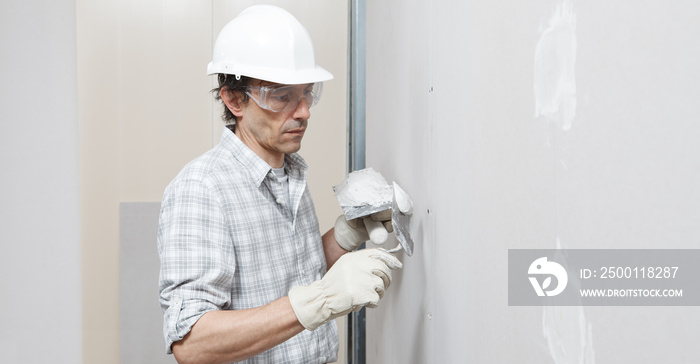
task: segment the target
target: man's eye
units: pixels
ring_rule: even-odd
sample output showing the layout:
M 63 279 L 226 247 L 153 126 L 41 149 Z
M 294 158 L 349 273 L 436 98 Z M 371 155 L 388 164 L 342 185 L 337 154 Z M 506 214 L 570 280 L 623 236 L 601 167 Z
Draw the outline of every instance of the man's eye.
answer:
M 271 96 L 271 98 L 275 101 L 286 101 L 290 99 L 289 93 L 285 92 L 286 93 L 273 93 Z

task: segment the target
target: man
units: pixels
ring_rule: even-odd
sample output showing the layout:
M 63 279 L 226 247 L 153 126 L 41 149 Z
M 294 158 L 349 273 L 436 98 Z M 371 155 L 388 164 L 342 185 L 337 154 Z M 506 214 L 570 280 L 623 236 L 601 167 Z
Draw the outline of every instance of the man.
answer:
M 339 217 L 334 228 L 321 237 L 313 204 L 306 185 L 306 164 L 298 154 L 310 114 L 309 108 L 319 101 L 323 82 L 332 78 L 331 74 L 315 64 L 312 41 L 303 26 L 285 10 L 270 5 L 259 5 L 247 9 L 223 28 L 215 44 L 213 59 L 208 68 L 208 74 L 219 74 L 218 97 L 225 105 L 224 119 L 228 122 L 219 145 L 188 164 L 166 188 L 161 211 L 158 241 L 161 269 L 159 286 L 167 350 L 181 363 L 224 363 L 244 360 L 250 363 L 325 363 L 337 360 L 338 338 L 334 319 L 366 306 L 375 308 L 391 281 L 391 270 L 403 266 L 393 255 L 378 249 L 353 250 L 369 238 L 362 224 Z

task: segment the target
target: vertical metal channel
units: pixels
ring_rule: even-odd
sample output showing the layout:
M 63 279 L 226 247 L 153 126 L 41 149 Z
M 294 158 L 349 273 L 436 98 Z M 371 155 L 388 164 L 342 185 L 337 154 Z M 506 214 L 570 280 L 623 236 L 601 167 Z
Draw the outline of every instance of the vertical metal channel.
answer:
M 351 0 L 350 56 L 350 107 L 349 130 L 349 172 L 365 168 L 365 0 Z
M 348 172 L 365 168 L 365 0 L 350 0 L 350 55 L 349 66 L 350 70 L 349 127 L 349 149 Z M 351 313 L 348 317 L 348 364 L 366 364 L 365 337 L 365 308 L 359 311 Z M 365 248 L 363 243 L 360 249 Z

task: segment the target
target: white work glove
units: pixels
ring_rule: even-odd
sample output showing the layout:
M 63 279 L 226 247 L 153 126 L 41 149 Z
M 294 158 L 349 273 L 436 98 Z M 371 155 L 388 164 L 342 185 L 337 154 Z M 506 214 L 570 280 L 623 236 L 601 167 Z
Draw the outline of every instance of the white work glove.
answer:
M 300 286 L 292 288 L 288 294 L 291 304 L 300 323 L 308 330 L 314 330 L 323 324 L 331 320 L 345 315 L 353 311 L 357 311 L 366 306 L 372 308 L 377 306 L 385 291 L 391 283 L 391 269 L 397 269 L 402 268 L 402 263 L 392 254 L 380 249 L 364 249 L 359 251 L 348 253 L 339 258 L 323 278 L 307 286 Z
M 344 215 L 340 215 L 336 220 L 334 228 L 334 235 L 336 240 L 341 247 L 348 251 L 352 251 L 358 248 L 361 244 L 370 239 L 370 237 L 362 217 L 350 220 L 347 220 Z M 387 233 L 394 231 L 391 222 L 391 209 L 380 212 L 370 215 L 371 220 L 381 223 Z M 385 241 L 372 241 L 376 244 L 381 244 Z
M 340 215 L 336 220 L 334 228 L 334 235 L 336 240 L 341 247 L 348 251 L 352 251 L 371 238 L 367 230 L 364 222 L 362 218 L 353 219 L 348 221 L 344 215 Z M 371 220 L 382 224 L 384 228 L 384 234 L 373 234 L 371 239 L 374 244 L 380 245 L 386 242 L 386 237 L 388 233 L 393 231 L 391 220 L 392 210 L 390 209 L 370 215 Z M 413 211 L 413 204 L 407 193 L 396 184 L 395 193 L 397 204 L 401 213 L 407 215 L 411 215 Z

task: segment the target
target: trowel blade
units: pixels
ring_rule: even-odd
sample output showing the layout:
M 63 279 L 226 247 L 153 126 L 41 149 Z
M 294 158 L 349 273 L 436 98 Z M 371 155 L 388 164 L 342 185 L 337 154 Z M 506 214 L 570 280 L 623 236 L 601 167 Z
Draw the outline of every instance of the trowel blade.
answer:
M 341 206 L 344 215 L 347 220 L 350 220 L 374 214 L 382 211 L 387 210 L 392 208 L 391 204 L 385 204 L 374 206 L 375 205 L 352 206 Z
M 394 231 L 394 233 L 401 246 L 407 254 L 408 256 L 412 256 L 413 252 L 414 244 L 410 234 L 410 225 L 411 215 L 406 215 L 401 212 L 398 206 L 396 196 L 396 189 L 394 186 L 394 196 L 392 204 L 392 224 Z M 394 184 L 396 186 L 395 181 Z

